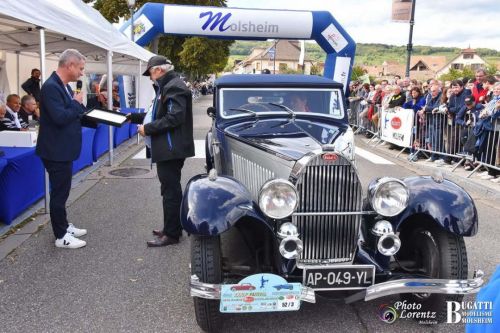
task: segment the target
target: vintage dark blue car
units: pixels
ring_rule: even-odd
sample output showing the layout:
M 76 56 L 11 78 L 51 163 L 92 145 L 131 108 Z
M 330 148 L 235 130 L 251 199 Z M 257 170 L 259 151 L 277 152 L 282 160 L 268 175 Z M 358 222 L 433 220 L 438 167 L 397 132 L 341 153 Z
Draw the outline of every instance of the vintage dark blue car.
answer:
M 206 138 L 207 172 L 190 179 L 185 191 L 181 214 L 183 227 L 192 237 L 191 266 L 192 273 L 190 286 L 198 324 L 204 331 L 216 331 L 224 319 L 221 289 L 226 284 L 236 284 L 244 278 L 257 274 L 270 273 L 302 286 L 301 301 L 314 302 L 316 293 L 348 302 L 373 299 L 399 293 L 404 300 L 422 305 L 422 310 L 434 312 L 436 322 L 445 320 L 446 301 L 461 300 L 464 294 L 476 292 L 483 283 L 481 271 L 475 272 L 472 279 L 468 279 L 468 265 L 464 237 L 475 236 L 478 226 L 478 216 L 473 200 L 460 186 L 437 176 L 397 179 L 389 177 L 375 178 L 363 192 L 356 167 L 354 137 L 349 125 L 342 85 L 322 77 L 299 75 L 227 75 L 215 82 L 214 106 L 206 110 L 214 122 Z M 246 295 L 245 300 L 253 300 L 255 295 Z

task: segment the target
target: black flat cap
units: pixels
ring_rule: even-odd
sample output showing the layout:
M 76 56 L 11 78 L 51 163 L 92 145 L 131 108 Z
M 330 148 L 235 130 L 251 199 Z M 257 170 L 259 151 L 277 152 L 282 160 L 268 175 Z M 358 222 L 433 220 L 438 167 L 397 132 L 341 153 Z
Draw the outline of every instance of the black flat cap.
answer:
M 158 55 L 150 58 L 147 64 L 147 68 L 143 74 L 141 75 L 145 76 L 149 76 L 150 75 L 149 72 L 152 67 L 168 64 L 171 64 L 171 61 L 167 59 L 167 58 L 163 56 Z

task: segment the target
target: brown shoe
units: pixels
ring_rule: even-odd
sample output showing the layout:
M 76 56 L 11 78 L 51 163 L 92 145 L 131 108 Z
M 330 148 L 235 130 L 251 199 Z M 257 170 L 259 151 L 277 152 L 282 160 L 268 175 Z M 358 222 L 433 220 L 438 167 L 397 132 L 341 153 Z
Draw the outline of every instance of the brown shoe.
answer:
M 176 244 L 180 243 L 179 242 L 179 240 L 165 235 L 162 236 L 157 238 L 158 239 L 147 241 L 147 246 L 150 247 L 161 247 Z
M 158 230 L 156 229 L 152 231 L 152 234 L 155 236 L 160 237 L 164 235 L 162 230 Z

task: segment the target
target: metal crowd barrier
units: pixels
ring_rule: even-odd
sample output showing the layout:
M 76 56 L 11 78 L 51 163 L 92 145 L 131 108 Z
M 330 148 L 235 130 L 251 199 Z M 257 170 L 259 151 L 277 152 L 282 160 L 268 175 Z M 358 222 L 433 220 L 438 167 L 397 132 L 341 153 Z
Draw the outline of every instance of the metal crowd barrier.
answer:
M 473 136 L 475 123 L 472 119 L 468 124 L 461 125 L 456 123 L 455 119 L 451 118 L 447 114 L 437 113 L 426 113 L 421 116 L 417 114 L 415 116 L 412 131 L 411 146 L 403 148 L 411 148 L 410 161 L 416 161 L 412 159 L 421 153 L 437 159 L 442 159 L 446 157 L 456 161 L 452 171 L 465 162 L 473 163 L 473 170 L 466 176 L 469 177 L 482 167 L 495 169 L 500 171 L 500 121 L 497 119 L 492 122 L 493 131 L 484 131 L 477 137 Z
M 354 100 L 349 102 L 349 112 L 348 116 L 351 127 L 355 130 L 355 134 L 366 132 L 371 134 L 373 138 L 377 138 L 379 130 L 379 123 L 368 119 L 368 111 L 369 105 L 363 105 L 362 100 Z M 373 114 L 377 114 L 379 106 L 376 105 Z

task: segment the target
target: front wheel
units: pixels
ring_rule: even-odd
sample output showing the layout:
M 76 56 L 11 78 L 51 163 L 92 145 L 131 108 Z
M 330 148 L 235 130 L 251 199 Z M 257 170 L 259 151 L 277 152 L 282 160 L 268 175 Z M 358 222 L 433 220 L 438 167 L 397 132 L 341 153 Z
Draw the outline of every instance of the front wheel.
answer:
M 222 260 L 220 246 L 220 236 L 213 237 L 193 236 L 191 243 L 191 272 L 199 277 L 200 282 L 219 284 L 222 282 Z M 211 300 L 194 297 L 194 307 L 197 322 L 201 329 L 207 332 L 218 332 L 221 326 L 222 322 L 221 314 L 219 310 L 220 300 Z
M 403 247 L 401 253 L 405 253 L 409 260 L 414 261 L 419 273 L 430 278 L 443 279 L 467 279 L 468 267 L 467 254 L 465 244 L 462 236 L 456 235 L 436 226 L 415 229 L 406 242 L 402 242 Z M 455 301 L 460 302 L 464 295 L 432 294 L 401 294 L 401 299 L 411 304 L 413 303 L 422 305 L 421 312 L 428 311 L 435 312 L 435 318 L 430 319 L 439 322 L 443 322 L 446 318 L 446 311 L 447 301 Z

